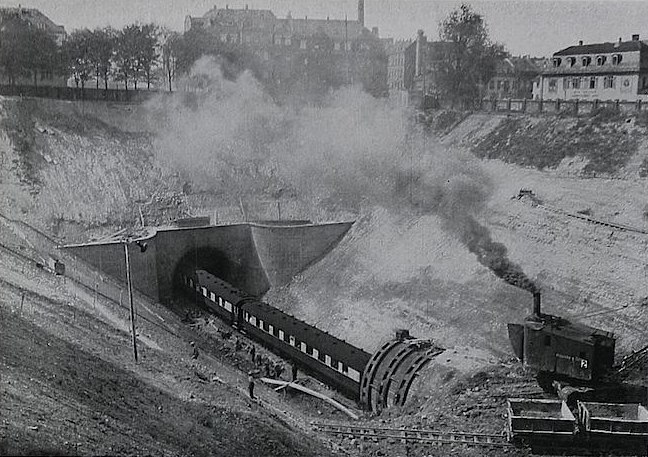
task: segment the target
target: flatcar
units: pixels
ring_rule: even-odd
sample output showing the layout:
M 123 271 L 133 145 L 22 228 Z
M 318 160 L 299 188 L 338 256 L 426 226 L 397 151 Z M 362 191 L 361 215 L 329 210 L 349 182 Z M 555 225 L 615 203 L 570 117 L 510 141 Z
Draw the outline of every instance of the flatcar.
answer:
M 203 297 L 206 306 L 224 320 L 263 344 L 274 352 L 293 361 L 327 384 L 336 387 L 341 393 L 358 401 L 360 394 L 361 376 L 370 358 L 370 354 L 348 343 L 314 327 L 237 289 L 228 283 L 203 270 L 197 270 L 192 274 L 186 274 L 182 276 L 186 287 Z

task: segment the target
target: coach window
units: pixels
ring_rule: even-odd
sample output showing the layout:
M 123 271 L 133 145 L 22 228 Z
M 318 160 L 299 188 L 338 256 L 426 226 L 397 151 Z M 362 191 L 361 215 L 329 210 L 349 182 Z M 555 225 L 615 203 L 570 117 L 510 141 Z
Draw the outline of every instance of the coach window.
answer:
M 262 329 L 263 331 L 264 329 L 264 321 L 261 319 L 259 319 L 258 324 L 258 328 Z
M 216 301 L 216 297 L 214 293 L 212 292 L 210 292 L 210 299 L 213 303 L 214 302 Z
M 319 358 L 319 353 L 318 349 L 314 348 L 313 348 L 312 352 L 312 356 L 315 358 Z
M 225 306 L 224 306 L 226 310 L 231 312 L 232 310 L 232 306 L 230 302 L 226 301 L 224 303 Z
M 218 297 L 218 305 L 221 307 L 223 307 L 223 301 L 221 297 Z
M 325 364 L 331 366 L 332 364 L 332 360 L 330 356 L 329 355 L 325 355 Z
M 337 366 L 337 370 L 340 372 L 344 372 L 345 370 L 343 363 L 338 361 Z
M 307 352 L 307 347 L 306 343 L 302 342 L 301 342 L 300 346 L 300 350 L 305 353 Z
M 356 370 L 352 368 L 349 367 L 348 370 L 348 376 L 355 381 L 358 382 L 360 381 L 360 373 Z
M 205 287 L 201 287 L 202 295 L 206 297 L 207 295 L 207 289 Z
M 295 337 L 291 335 L 289 337 L 289 343 L 291 346 L 295 346 L 296 342 Z
M 278 335 L 280 340 L 285 341 L 285 334 L 283 330 L 278 330 Z
M 256 318 L 255 316 L 251 316 L 249 320 L 249 323 L 253 326 L 257 325 L 256 324 Z
M 268 333 L 269 333 L 274 336 L 274 326 L 270 324 L 268 326 Z

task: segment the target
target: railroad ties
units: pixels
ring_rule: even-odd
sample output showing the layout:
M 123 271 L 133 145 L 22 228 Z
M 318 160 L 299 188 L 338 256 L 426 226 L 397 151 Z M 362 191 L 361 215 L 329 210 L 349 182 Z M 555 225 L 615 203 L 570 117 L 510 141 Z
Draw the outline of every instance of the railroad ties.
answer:
M 404 428 L 390 428 L 339 424 L 311 423 L 313 429 L 318 432 L 334 435 L 340 438 L 352 438 L 370 441 L 408 442 L 413 443 L 438 445 L 449 444 L 454 444 L 472 446 L 508 448 L 513 446 L 507 440 L 506 435 L 471 433 Z

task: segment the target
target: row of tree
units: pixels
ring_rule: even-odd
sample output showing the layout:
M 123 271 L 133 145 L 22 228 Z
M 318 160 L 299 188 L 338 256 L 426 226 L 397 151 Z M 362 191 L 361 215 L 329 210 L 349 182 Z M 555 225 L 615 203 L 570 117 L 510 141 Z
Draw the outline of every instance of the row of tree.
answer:
M 126 90 L 130 87 L 137 88 L 139 82 L 144 82 L 149 89 L 159 71 L 164 70 L 171 81 L 175 71 L 175 58 L 169 54 L 169 44 L 178 39 L 178 34 L 164 30 L 153 24 L 137 24 L 129 25 L 120 30 L 109 28 L 100 28 L 93 30 L 85 29 L 73 31 L 59 47 L 55 38 L 44 30 L 33 25 L 16 14 L 2 18 L 0 30 L 0 65 L 8 83 L 15 86 L 19 78 L 31 77 L 34 85 L 38 85 L 38 76 L 73 78 L 77 86 L 83 88 L 89 80 L 95 79 L 97 88 L 102 80 L 104 88 L 108 89 L 109 81 L 113 80 L 123 83 Z
M 78 87 L 84 88 L 93 79 L 98 89 L 101 82 L 107 90 L 111 81 L 118 81 L 128 91 L 130 87 L 137 89 L 139 83 L 144 83 L 149 90 L 156 79 L 164 79 L 164 83 L 171 91 L 177 74 L 186 73 L 200 56 L 211 55 L 219 59 L 226 77 L 234 77 L 244 69 L 249 69 L 275 94 L 283 95 L 300 88 L 305 93 L 325 93 L 328 89 L 351 83 L 361 83 L 370 94 L 383 95 L 386 91 L 386 55 L 379 40 L 371 37 L 361 37 L 353 46 L 353 55 L 333 52 L 333 42 L 324 33 L 311 37 L 313 44 L 308 49 L 276 55 L 265 55 L 240 43 L 223 42 L 216 36 L 201 28 L 193 28 L 183 35 L 162 28 L 154 24 L 131 24 L 120 30 L 110 28 L 84 29 L 72 32 L 62 46 L 58 46 L 51 35 L 16 16 L 1 18 L 0 37 L 0 64 L 10 84 L 15 84 L 17 77 L 31 76 L 34 85 L 38 84 L 37 75 L 61 75 L 66 78 L 72 77 Z M 452 43 L 451 51 L 446 55 L 437 75 L 442 91 L 452 97 L 477 98 L 481 87 L 493 76 L 497 62 L 504 54 L 503 46 L 490 41 L 483 17 L 465 4 L 449 14 L 439 27 L 441 40 Z

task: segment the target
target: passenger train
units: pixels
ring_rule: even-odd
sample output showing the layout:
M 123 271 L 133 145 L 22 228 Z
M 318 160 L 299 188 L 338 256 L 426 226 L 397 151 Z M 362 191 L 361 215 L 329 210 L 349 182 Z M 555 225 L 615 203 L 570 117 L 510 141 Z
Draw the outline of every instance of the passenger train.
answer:
M 342 393 L 355 400 L 359 399 L 362 374 L 371 357 L 369 353 L 312 326 L 235 288 L 230 284 L 203 270 L 197 270 L 191 274 L 183 274 L 183 281 L 186 287 L 203 298 L 205 305 L 221 318 L 278 354 L 292 361 L 324 382 L 335 387 Z

